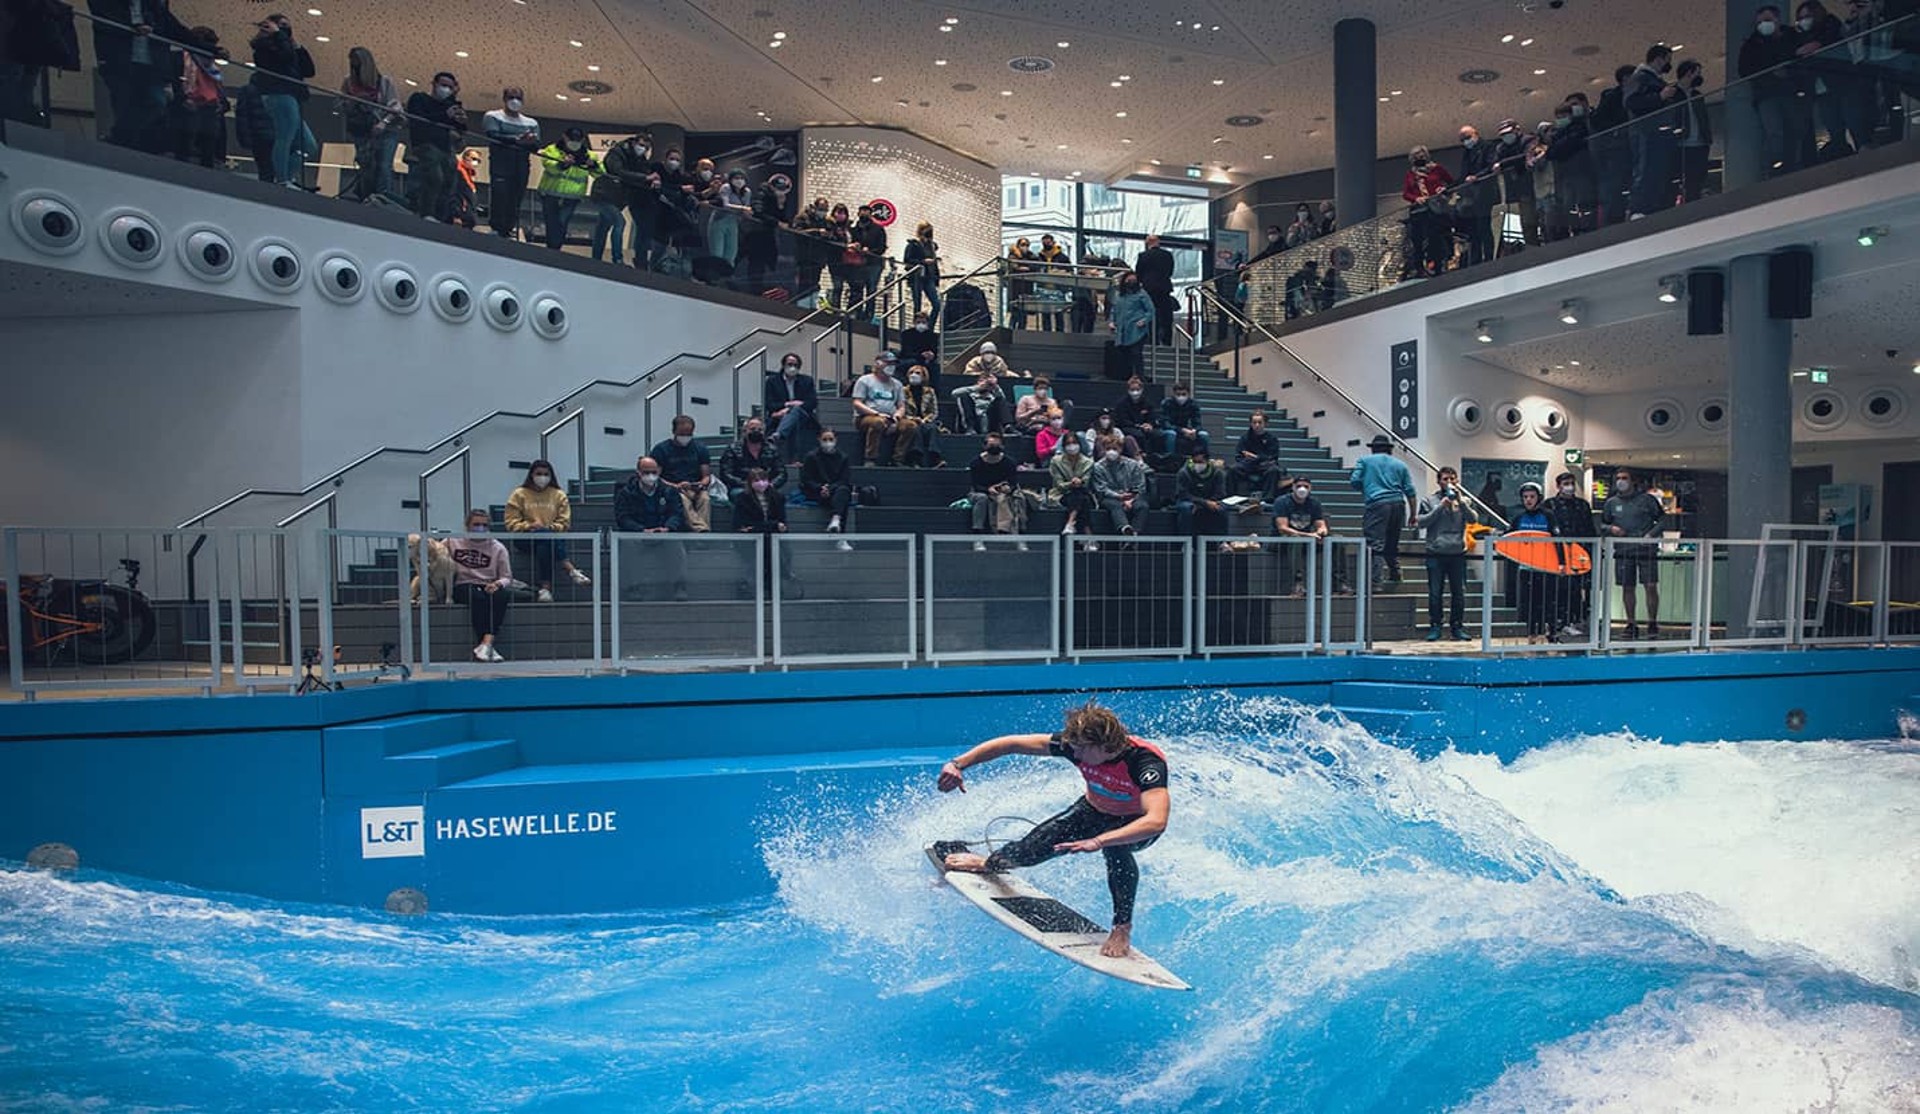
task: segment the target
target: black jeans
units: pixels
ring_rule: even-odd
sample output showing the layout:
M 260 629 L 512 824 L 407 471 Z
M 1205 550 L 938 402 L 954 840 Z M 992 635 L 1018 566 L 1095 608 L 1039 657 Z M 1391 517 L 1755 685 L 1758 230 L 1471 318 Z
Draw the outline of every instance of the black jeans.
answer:
M 1371 583 L 1379 583 L 1383 576 L 1390 575 L 1397 580 L 1400 572 L 1399 549 L 1400 536 L 1405 526 L 1407 515 L 1407 504 L 1401 499 L 1381 499 L 1366 504 L 1363 513 L 1363 531 L 1371 560 Z
M 468 582 L 455 585 L 453 591 L 455 601 L 468 604 L 474 636 L 477 642 L 490 634 L 497 636 L 501 631 L 509 602 L 509 592 L 504 588 L 488 593 L 483 585 Z
M 1155 310 L 1154 343 L 1167 347 L 1173 343 L 1173 329 L 1178 310 L 1178 303 L 1170 291 L 1149 291 Z
M 507 238 L 518 228 L 522 204 L 530 177 L 528 157 L 521 151 L 497 147 L 492 153 L 489 224 L 496 234 Z
M 1430 554 L 1426 556 L 1428 584 L 1428 610 L 1430 627 L 1437 629 L 1442 626 L 1443 595 L 1450 588 L 1451 603 L 1449 629 L 1454 632 L 1462 631 L 1465 605 L 1465 588 L 1466 554 Z
M 1117 816 L 1099 812 L 1083 796 L 1066 809 L 1038 825 L 1023 838 L 1000 848 L 987 858 L 988 870 L 996 872 L 1038 864 L 1059 855 L 1056 844 L 1094 838 L 1130 823 L 1135 817 Z M 1131 924 L 1139 874 L 1133 855 L 1156 842 L 1158 835 L 1123 846 L 1111 846 L 1103 849 L 1116 926 Z

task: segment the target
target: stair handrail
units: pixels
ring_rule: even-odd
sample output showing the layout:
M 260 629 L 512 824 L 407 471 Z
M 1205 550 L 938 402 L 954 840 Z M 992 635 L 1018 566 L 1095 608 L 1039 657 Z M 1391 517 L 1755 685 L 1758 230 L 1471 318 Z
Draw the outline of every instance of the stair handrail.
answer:
M 653 401 L 668 390 L 675 391 L 675 417 L 684 412 L 684 375 L 677 375 L 644 396 L 642 409 L 643 451 L 650 451 L 653 444 Z
M 327 508 L 328 529 L 337 529 L 337 505 L 336 501 L 337 491 L 332 491 L 300 509 L 286 518 L 275 523 L 274 529 L 284 530 L 308 515 L 323 507 Z
M 731 368 L 733 401 L 732 410 L 733 420 L 737 427 L 745 413 L 742 409 L 741 372 L 749 364 L 759 361 L 759 374 L 763 382 L 768 372 L 766 362 L 768 347 L 763 345 Z
M 1206 284 L 1195 284 L 1189 290 L 1197 290 L 1203 302 L 1208 302 L 1249 331 L 1256 332 L 1305 369 L 1316 382 L 1330 390 L 1357 414 L 1422 464 L 1430 474 L 1437 475 L 1440 467 L 1401 437 L 1344 389 L 1291 349 L 1266 326 L 1223 301 Z M 1509 522 L 1503 515 L 1463 489 L 1464 497 L 1490 519 L 1503 528 L 1509 527 Z
M 462 510 L 463 516 L 473 507 L 471 483 L 471 445 L 464 445 L 454 453 L 419 474 L 418 483 L 420 531 L 424 536 L 429 530 L 429 481 L 435 474 L 457 461 L 461 463 L 462 469 L 463 505 Z
M 497 409 L 475 420 L 424 448 L 384 446 L 368 451 L 344 466 L 297 490 L 248 488 L 177 524 L 175 528 L 183 530 L 204 524 L 208 518 L 250 497 L 304 498 L 320 488 L 341 480 L 349 473 L 377 457 L 390 453 L 422 456 L 431 454 L 459 441 L 481 426 L 497 418 L 537 419 L 554 410 L 561 409 L 587 391 L 600 387 L 630 390 L 649 380 L 682 359 L 709 361 L 722 358 L 760 334 L 770 332 L 776 340 L 790 336 L 804 327 L 824 318 L 830 321 L 830 327 L 812 339 L 812 351 L 817 354 L 819 341 L 848 328 L 848 322 L 830 317 L 824 310 L 816 309 L 785 328 L 774 331 L 765 326 L 757 326 L 711 353 L 681 351 L 661 361 L 651 369 L 629 380 L 597 378 L 588 381 L 532 412 Z
M 540 432 L 538 459 L 550 461 L 549 444 L 551 436 L 572 422 L 576 424 L 576 439 L 577 465 L 575 475 L 581 484 L 585 484 L 587 468 L 587 429 L 585 421 L 586 408 L 582 406 Z

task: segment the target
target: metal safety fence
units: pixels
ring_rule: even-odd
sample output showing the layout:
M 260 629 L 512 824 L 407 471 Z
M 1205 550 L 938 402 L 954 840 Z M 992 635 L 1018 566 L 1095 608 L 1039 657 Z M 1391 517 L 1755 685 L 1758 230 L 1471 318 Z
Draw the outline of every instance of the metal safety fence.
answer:
M 1409 553 L 1397 566 L 1363 538 L 713 533 L 431 534 L 325 529 L 314 519 L 275 529 L 179 531 L 7 528 L 0 536 L 7 677 L 12 693 L 172 690 L 302 692 L 428 676 L 916 665 L 1341 653 L 1475 653 L 1499 656 L 1884 646 L 1920 643 L 1920 544 L 1802 536 L 1726 540 L 1485 536 L 1460 555 Z

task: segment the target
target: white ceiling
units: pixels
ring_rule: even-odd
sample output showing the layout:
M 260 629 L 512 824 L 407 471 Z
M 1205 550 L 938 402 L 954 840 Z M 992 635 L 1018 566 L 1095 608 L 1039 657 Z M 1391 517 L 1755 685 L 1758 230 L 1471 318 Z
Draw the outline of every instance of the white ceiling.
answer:
M 1371 17 L 1379 28 L 1380 154 L 1402 153 L 1415 143 L 1446 141 L 1463 120 L 1489 127 L 1509 115 L 1538 121 L 1565 92 L 1591 88 L 1658 38 L 1706 61 L 1710 83 L 1719 81 L 1720 5 L 1632 0 L 1583 0 L 1525 13 L 1513 0 L 978 0 L 942 4 L 919 0 L 589 0 L 310 0 L 319 17 L 298 3 L 283 7 L 316 58 L 320 84 L 338 85 L 351 45 L 370 45 L 387 73 L 424 83 L 439 68 L 458 73 L 468 105 L 492 108 L 498 88 L 513 83 L 527 88 L 531 109 L 609 123 L 668 122 L 703 131 L 840 122 L 904 127 L 1014 172 L 1115 181 L 1130 175 L 1204 164 L 1211 179 L 1237 181 L 1328 166 L 1332 160 L 1332 26 L 1341 17 Z M 213 26 L 240 56 L 249 28 L 264 11 L 261 0 L 178 0 L 183 19 Z M 614 90 L 585 99 L 565 86 L 580 79 L 604 81 Z M 1050 58 L 1048 73 L 1015 73 L 1010 59 Z M 1476 68 L 1500 73 L 1490 84 L 1464 84 L 1458 75 Z M 1262 116 L 1252 127 L 1228 127 L 1228 116 Z

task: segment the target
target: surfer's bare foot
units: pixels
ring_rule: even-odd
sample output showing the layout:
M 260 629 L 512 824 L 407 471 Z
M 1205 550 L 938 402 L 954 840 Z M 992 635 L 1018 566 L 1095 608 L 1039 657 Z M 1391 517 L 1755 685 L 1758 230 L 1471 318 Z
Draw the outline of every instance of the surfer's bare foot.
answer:
M 1130 925 L 1115 925 L 1100 950 L 1100 955 L 1111 958 L 1123 958 L 1130 954 Z
M 977 854 L 964 852 L 957 852 L 948 855 L 944 862 L 947 870 L 976 873 L 986 873 L 986 858 Z

